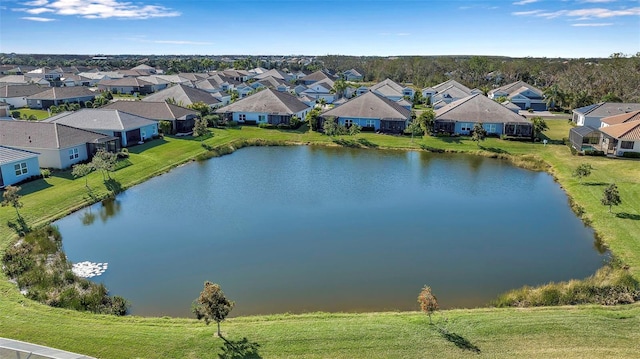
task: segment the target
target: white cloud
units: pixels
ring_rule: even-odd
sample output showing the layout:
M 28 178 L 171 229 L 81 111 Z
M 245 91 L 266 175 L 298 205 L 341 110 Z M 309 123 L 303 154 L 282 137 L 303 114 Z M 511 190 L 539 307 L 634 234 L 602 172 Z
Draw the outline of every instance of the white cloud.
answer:
M 540 0 L 520 0 L 522 1 L 514 2 L 513 5 L 524 5 L 538 2 Z
M 39 14 L 49 12 L 53 12 L 54 10 L 46 8 L 38 7 L 40 8 L 26 9 L 24 11 L 31 14 Z
M 56 20 L 51 18 L 35 17 L 22 17 L 21 19 L 30 21 L 43 22 L 49 22 L 54 21 Z
M 24 11 L 34 14 L 38 14 L 46 12 L 50 12 L 57 15 L 72 16 L 78 16 L 89 19 L 105 19 L 109 18 L 128 19 L 143 19 L 180 16 L 180 12 L 158 5 L 151 5 L 135 4 L 131 2 L 124 2 L 116 0 L 58 0 L 54 1 L 38 0 L 23 3 L 23 5 L 35 7 L 28 9 L 15 9 L 18 11 Z
M 597 27 L 610 26 L 614 24 L 612 23 L 576 23 L 571 25 L 571 26 L 578 27 Z
M 580 21 L 585 20 L 609 18 L 624 16 L 640 16 L 640 7 L 633 8 L 614 10 L 602 8 L 594 8 L 570 10 L 548 11 L 537 10 L 518 12 L 513 12 L 512 15 L 521 16 L 531 16 L 540 17 L 548 19 L 552 19 L 560 17 L 576 18 Z
M 155 40 L 150 42 L 153 42 L 151 43 L 164 44 L 185 45 L 213 45 L 213 43 L 209 42 L 200 42 L 184 40 Z

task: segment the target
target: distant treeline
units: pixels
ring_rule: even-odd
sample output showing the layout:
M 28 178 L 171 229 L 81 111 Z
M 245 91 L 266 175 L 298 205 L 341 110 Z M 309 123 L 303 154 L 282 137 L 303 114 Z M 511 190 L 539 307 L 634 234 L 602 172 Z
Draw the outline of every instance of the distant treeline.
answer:
M 335 73 L 354 68 L 364 75 L 364 81 L 375 82 L 389 78 L 397 82 L 411 84 L 418 89 L 434 85 L 450 79 L 454 79 L 471 88 L 478 88 L 485 92 L 502 85 L 521 80 L 552 93 L 558 105 L 567 108 L 574 108 L 601 101 L 640 102 L 640 53 L 629 56 L 617 53 L 607 58 L 577 59 L 547 58 L 518 58 L 483 56 L 425 56 L 367 57 L 332 55 L 316 57 L 314 62 L 296 62 L 294 57 L 224 56 L 143 56 L 125 55 L 95 59 L 87 56 L 71 55 L 32 55 L 0 54 L 2 64 L 41 66 L 91 66 L 106 70 L 131 68 L 143 63 L 164 70 L 169 74 L 183 72 L 203 72 L 231 68 L 248 70 L 255 67 L 274 68 L 292 71 L 302 70 L 311 71 L 326 69 Z

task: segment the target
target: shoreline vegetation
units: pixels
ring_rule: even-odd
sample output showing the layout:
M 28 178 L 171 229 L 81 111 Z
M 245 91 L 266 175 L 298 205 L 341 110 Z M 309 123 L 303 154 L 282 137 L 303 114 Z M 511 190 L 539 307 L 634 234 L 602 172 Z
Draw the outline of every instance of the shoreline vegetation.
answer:
M 495 306 L 520 306 L 581 304 L 589 294 L 601 304 L 631 303 L 640 299 L 640 215 L 634 205 L 640 202 L 640 168 L 638 161 L 572 156 L 567 146 L 561 144 L 570 127 L 564 120 L 548 120 L 551 129 L 546 133 L 550 144 L 489 139 L 478 145 L 467 138 L 416 138 L 362 133 L 356 136 L 332 137 L 306 131 L 305 127 L 299 130 L 260 129 L 253 127 L 213 129 L 214 136 L 199 138 L 176 138 L 167 136 L 130 149 L 130 165 L 118 169 L 112 175 L 124 190 L 193 160 L 203 160 L 228 154 L 247 146 L 317 145 L 438 152 L 464 153 L 508 160 L 518 167 L 550 173 L 563 188 L 575 213 L 596 231 L 597 237 L 614 255 L 612 262 L 588 279 L 513 290 L 490 303 Z M 558 350 L 566 348 L 553 338 L 574 335 L 558 328 L 550 328 L 549 336 L 535 332 L 537 340 L 518 338 L 523 347 L 507 345 L 501 340 L 514 341 L 512 334 L 502 332 L 495 324 L 511 317 L 510 324 L 526 335 L 535 334 L 513 315 L 523 309 L 482 308 L 444 311 L 443 325 L 448 327 L 430 339 L 427 318 L 412 312 L 347 314 L 341 313 L 283 314 L 229 319 L 228 331 L 238 336 L 252 335 L 250 339 L 259 338 L 259 353 L 271 356 L 320 357 L 384 357 L 400 355 L 421 356 L 424 343 L 407 342 L 402 350 L 394 345 L 387 355 L 371 355 L 390 343 L 374 340 L 367 351 L 358 350 L 384 322 L 425 322 L 427 342 L 446 339 L 460 349 L 451 339 L 470 321 L 476 324 L 464 332 L 490 344 L 496 356 L 539 355 L 539 348 L 529 346 L 539 340 Z M 142 357 L 158 357 L 162 351 L 153 351 L 154 346 L 170 347 L 176 357 L 200 356 L 224 345 L 220 338 L 213 340 L 209 331 L 195 323 L 195 319 L 169 318 L 116 317 L 72 312 L 47 307 L 26 299 L 2 272 L 0 285 L 0 332 L 3 336 L 50 345 L 95 356 L 117 358 L 140 352 Z M 69 171 L 59 171 L 47 178 L 23 184 L 23 218 L 34 229 L 112 195 L 96 172 L 86 178 L 94 193 L 87 197 L 84 178 L 74 180 Z M 634 334 L 614 323 L 600 323 L 588 331 L 568 357 L 600 356 L 615 353 L 623 357 L 633 355 L 624 344 L 640 338 L 640 334 Z M 552 316 L 575 325 L 583 315 L 598 323 L 598 315 L 625 312 L 626 324 L 640 324 L 640 304 L 609 307 L 589 306 L 526 309 L 527 326 L 540 326 Z M 607 209 L 599 203 L 603 187 L 614 182 L 620 187 L 623 203 L 614 214 L 607 214 Z M 3 207 L 0 211 L 0 252 L 4 253 L 17 237 L 5 224 L 14 219 L 11 211 Z M 570 175 L 577 163 L 591 163 L 595 170 L 588 183 L 579 183 Z M 336 340 L 331 327 L 348 325 L 344 321 L 362 326 L 360 338 L 349 335 Z M 265 331 L 280 332 L 272 322 L 283 322 L 295 333 L 289 344 L 283 347 L 281 342 L 292 333 L 281 333 L 281 338 Z M 121 348 L 125 333 L 136 332 L 135 337 L 146 337 L 130 344 L 131 348 Z M 608 348 L 595 345 L 604 331 L 608 331 L 610 351 L 599 351 Z M 100 327 L 100 332 L 85 333 L 81 327 L 88 322 Z M 326 319 L 325 330 L 308 327 L 309 322 Z M 444 356 L 455 356 L 460 353 L 445 346 L 440 352 Z M 39 329 L 51 328 L 47 335 L 37 335 Z M 386 330 L 393 332 L 401 329 L 389 324 Z M 311 347 L 303 343 L 309 339 L 317 340 Z M 53 330 L 55 323 L 60 323 L 63 330 Z M 178 344 L 185 341 L 191 342 L 195 347 Z M 333 338 L 335 345 L 322 343 Z M 314 352 L 317 345 L 327 350 Z M 484 324 L 476 316 L 487 319 Z M 179 334 L 187 326 L 194 327 Z M 546 313 L 538 317 L 534 313 Z

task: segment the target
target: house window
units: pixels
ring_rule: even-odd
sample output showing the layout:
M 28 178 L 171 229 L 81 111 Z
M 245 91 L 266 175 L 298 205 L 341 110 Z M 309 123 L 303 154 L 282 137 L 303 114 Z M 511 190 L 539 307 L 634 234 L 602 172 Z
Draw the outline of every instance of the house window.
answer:
M 496 133 L 496 124 L 486 124 L 484 127 L 488 133 Z
M 472 127 L 471 123 L 461 123 L 461 131 L 471 131 Z
M 375 120 L 366 120 L 366 127 L 375 127 Z
M 154 126 L 152 130 L 152 134 L 154 135 L 157 134 L 157 128 Z
M 22 163 L 15 164 L 14 167 L 16 176 L 26 175 L 28 172 L 27 164 L 26 162 L 22 162 Z
M 621 141 L 620 149 L 633 149 L 634 147 L 634 141 Z
M 258 122 L 265 122 L 265 115 L 259 115 L 258 118 Z
M 346 127 L 350 127 L 353 123 L 353 120 L 351 119 L 348 119 L 344 120 L 344 123 Z
M 239 114 L 238 116 L 238 120 L 243 122 L 246 121 L 246 115 L 244 114 Z
M 71 160 L 79 158 L 79 150 L 76 148 L 69 150 L 69 159 Z

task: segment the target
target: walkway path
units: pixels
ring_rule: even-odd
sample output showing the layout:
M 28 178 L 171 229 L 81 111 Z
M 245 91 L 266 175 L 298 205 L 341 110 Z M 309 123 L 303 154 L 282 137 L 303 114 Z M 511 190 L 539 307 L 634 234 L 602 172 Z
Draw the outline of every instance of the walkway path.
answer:
M 5 359 L 27 359 L 25 358 L 34 359 L 95 359 L 95 358 L 79 354 L 64 351 L 44 346 L 29 343 L 5 338 L 0 338 L 0 358 Z

